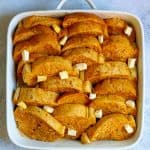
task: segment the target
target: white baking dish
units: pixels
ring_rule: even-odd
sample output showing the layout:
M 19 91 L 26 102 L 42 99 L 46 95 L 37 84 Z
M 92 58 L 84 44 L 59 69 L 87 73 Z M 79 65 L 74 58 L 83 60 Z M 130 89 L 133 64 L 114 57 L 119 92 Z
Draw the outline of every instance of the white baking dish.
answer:
M 129 148 L 134 145 L 138 142 L 142 134 L 143 120 L 144 98 L 144 43 L 143 28 L 140 19 L 139 18 L 131 14 L 124 12 L 109 11 L 91 10 L 54 10 L 50 11 L 35 11 L 27 12 L 19 14 L 12 19 L 10 23 L 8 28 L 7 39 L 7 67 L 6 90 L 6 99 L 7 109 L 6 107 L 7 113 L 7 129 L 9 137 L 13 143 L 19 146 L 32 149 L 59 149 L 57 148 L 66 149 L 66 148 L 73 149 L 85 149 L 83 148 L 90 149 L 119 149 Z M 98 141 L 88 145 L 82 145 L 80 142 L 76 141 L 66 140 L 62 140 L 54 142 L 43 142 L 29 139 L 29 138 L 22 135 L 17 128 L 16 125 L 13 112 L 14 110 L 14 106 L 12 102 L 12 98 L 13 92 L 14 91 L 16 87 L 15 72 L 13 57 L 12 58 L 13 49 L 12 36 L 15 29 L 18 23 L 25 17 L 34 15 L 49 16 L 59 17 L 69 13 L 73 13 L 75 12 L 84 12 L 93 13 L 98 15 L 103 18 L 115 17 L 117 16 L 125 20 L 133 25 L 136 31 L 137 44 L 139 49 L 138 70 L 138 96 L 137 105 L 138 109 L 137 116 L 137 130 L 133 137 L 128 140 L 122 141 Z

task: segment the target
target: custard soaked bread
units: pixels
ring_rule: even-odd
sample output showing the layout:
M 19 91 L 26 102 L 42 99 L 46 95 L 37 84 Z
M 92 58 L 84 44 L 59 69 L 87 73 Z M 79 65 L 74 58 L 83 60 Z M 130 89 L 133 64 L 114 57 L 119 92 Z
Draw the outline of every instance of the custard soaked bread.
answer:
M 88 104 L 89 102 L 88 96 L 86 94 L 79 92 L 81 93 L 66 93 L 62 95 L 62 96 L 58 98 L 57 103 L 58 105 L 67 104 L 68 103 L 69 105 L 69 103 L 84 104 Z
M 103 115 L 107 115 L 110 114 L 115 113 L 130 114 L 135 116 L 136 114 L 136 106 L 132 106 L 134 107 L 128 105 L 128 101 L 124 98 L 120 96 L 114 95 L 107 95 L 105 96 L 98 96 L 95 100 L 91 102 L 89 106 L 95 109 L 96 110 L 102 110 Z
M 105 79 L 112 78 L 125 78 L 129 79 L 131 76 L 131 75 L 130 71 L 126 63 L 117 61 L 108 61 L 110 62 L 106 62 L 102 64 L 96 64 L 89 66 L 85 73 L 85 80 L 89 80 L 90 81 L 93 83 L 95 83 Z
M 91 35 L 95 36 L 104 35 L 104 37 L 108 37 L 107 28 L 105 24 L 101 24 L 93 22 L 79 22 L 77 23 L 76 23 L 72 25 L 68 28 L 67 29 L 65 28 L 67 35 L 69 38 L 74 36 L 85 35 Z M 61 35 L 58 36 L 62 37 Z M 62 33 L 64 32 L 63 30 Z
M 41 34 L 50 34 L 53 38 L 54 36 L 56 41 L 57 37 L 57 34 L 50 28 L 46 26 L 43 26 L 39 25 L 31 28 L 25 29 L 27 28 L 23 28 L 18 31 L 16 31 L 14 36 L 13 43 L 15 44 L 22 41 L 29 39 L 33 36 Z
M 63 57 L 57 56 L 46 56 L 48 57 L 43 57 L 38 59 L 31 64 L 26 64 L 23 69 L 23 71 L 22 73 L 24 82 L 28 85 L 34 85 L 38 82 L 37 80 L 37 76 L 47 76 L 45 77 L 51 76 L 55 76 L 59 74 L 59 72 L 64 71 L 66 71 L 71 75 L 77 76 L 78 74 L 78 72 L 77 71 L 73 69 L 72 64 L 69 60 L 64 59 Z
M 111 36 L 110 37 L 110 38 L 104 41 L 102 51 L 107 60 L 120 61 L 127 61 L 128 58 L 133 58 L 137 57 L 137 49 L 134 45 L 134 44 L 130 42 L 128 38 L 124 35 L 113 35 Z
M 23 51 L 23 50 L 27 50 L 30 53 L 36 53 L 54 55 L 59 55 L 61 51 L 60 49 L 60 45 L 59 45 L 57 40 L 55 36 L 53 36 L 50 34 L 38 34 L 40 35 L 36 35 L 27 40 L 21 42 L 16 44 L 14 49 L 14 53 L 13 55 L 15 62 L 17 62 L 21 59 L 21 55 Z
M 90 65 L 98 63 L 104 63 L 105 59 L 103 55 L 102 54 L 98 54 L 95 50 L 88 48 L 73 48 L 75 49 L 71 49 L 66 51 L 62 54 L 64 57 L 65 58 L 71 61 L 72 61 L 73 64 L 82 63 L 87 63 L 85 64 Z
M 49 55 L 45 54 L 31 53 L 33 54 L 29 54 L 29 60 L 28 61 L 20 60 L 17 65 L 17 73 L 16 73 L 18 78 L 19 76 L 21 79 L 22 75 L 22 72 L 23 68 L 26 63 L 32 63 L 39 59 L 40 58 L 48 56 Z
M 77 133 L 73 135 L 72 135 L 67 132 L 65 136 L 65 137 L 69 138 L 74 139 L 78 138 L 81 134 L 83 132 L 91 125 L 95 124 L 96 120 L 94 113 L 94 110 L 83 105 L 79 104 L 64 104 L 55 108 L 54 113 L 53 112 L 54 117 L 64 125 L 69 130 L 71 129 L 75 131 Z
M 65 79 L 63 80 L 58 77 L 50 77 L 45 81 L 40 83 L 40 88 L 44 88 L 43 89 L 55 92 L 59 92 L 63 93 L 64 92 L 74 92 L 78 91 L 81 92 L 83 91 L 83 85 L 82 80 L 78 79 L 80 78 L 74 77 L 70 77 L 67 79 Z
M 79 48 L 86 47 L 94 50 L 99 53 L 101 52 L 101 48 L 100 44 L 97 39 L 98 38 L 96 38 L 92 36 L 88 36 L 86 35 L 82 36 L 84 35 L 77 37 L 73 37 L 68 40 L 62 49 L 62 53 L 63 52 L 67 50 L 75 48 Z
M 101 24 L 105 24 L 104 20 L 98 16 L 94 14 L 86 13 L 82 13 L 84 12 L 80 13 L 82 12 L 78 13 L 75 13 L 67 15 L 64 17 L 62 25 L 64 25 L 62 26 L 66 28 L 76 23 L 89 22 L 89 21 L 93 23 L 93 22 Z
M 65 133 L 65 126 L 64 126 L 59 122 L 51 115 L 47 113 L 47 112 L 40 108 L 35 106 L 30 106 L 26 108 L 28 109 L 24 109 L 20 107 L 18 107 L 16 108 L 14 113 L 18 128 L 26 135 L 31 138 L 33 139 L 45 141 L 54 141 L 58 139 L 63 137 Z
M 97 122 L 94 126 L 89 128 L 86 133 L 82 135 L 81 140 L 82 143 L 89 143 L 93 141 L 100 140 L 123 140 L 127 139 L 132 136 L 136 129 L 136 124 L 133 116 L 131 115 L 116 114 L 113 114 L 105 116 Z M 126 126 L 129 126 L 132 130 L 133 131 L 128 133 L 128 129 L 127 131 Z
M 97 95 L 109 95 L 107 94 L 117 95 L 121 96 L 127 99 L 131 99 L 136 100 L 137 96 L 136 89 L 137 88 L 136 85 L 135 81 L 124 79 L 107 79 L 103 81 L 102 82 L 97 84 L 95 87 L 95 91 Z
M 13 102 L 16 104 L 20 102 L 23 102 L 27 104 L 27 105 L 40 106 L 48 105 L 49 106 L 56 106 L 57 104 L 56 99 L 58 98 L 58 94 L 56 92 L 46 91 L 42 89 L 38 88 L 17 88 L 14 94 Z
M 105 19 L 105 21 L 107 25 L 108 29 L 108 33 L 114 35 L 120 34 L 124 34 L 126 29 L 128 26 L 128 23 L 120 18 L 116 17 L 117 18 L 111 18 Z M 130 25 L 129 26 L 130 27 L 132 27 L 132 28 L 131 36 L 130 34 L 128 38 L 132 41 L 135 41 L 135 35 L 136 37 L 134 28 Z
M 137 72 L 138 58 L 138 50 L 135 37 L 135 30 L 131 24 L 119 18 L 110 18 L 104 19 L 93 13 L 78 12 L 72 14 L 68 13 L 60 18 L 55 18 L 48 16 L 30 16 L 23 19 L 18 25 L 12 39 L 14 45 L 13 50 L 13 54 L 16 70 L 16 76 L 17 87 L 14 93 L 13 98 L 15 119 L 20 130 L 29 137 L 36 140 L 47 141 L 53 141 L 60 138 L 77 139 L 81 139 L 81 143 L 89 143 L 96 140 L 125 140 L 132 136 L 136 130 L 136 124 L 134 118 L 136 119 L 137 105 L 138 98 L 137 87 L 138 76 Z
M 18 28 L 19 28 L 19 30 L 23 28 L 27 28 L 27 29 L 38 25 L 42 25 L 50 27 L 50 26 L 55 25 L 61 25 L 61 20 L 56 18 L 54 18 L 47 16 L 30 16 L 28 17 L 27 17 L 21 21 Z

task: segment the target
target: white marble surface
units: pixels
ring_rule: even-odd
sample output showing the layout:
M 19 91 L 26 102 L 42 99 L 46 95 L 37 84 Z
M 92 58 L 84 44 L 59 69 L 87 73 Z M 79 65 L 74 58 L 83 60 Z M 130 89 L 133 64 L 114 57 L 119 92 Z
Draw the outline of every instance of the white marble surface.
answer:
M 7 29 L 9 22 L 13 16 L 20 12 L 32 10 L 46 10 L 55 9 L 57 4 L 60 1 L 56 0 L 0 0 L 0 150 L 14 150 L 23 149 L 12 144 L 8 138 L 6 129 L 5 108 L 5 78 L 6 46 L 6 41 Z M 141 19 L 143 23 L 145 32 L 145 53 L 146 53 L 145 57 L 146 70 L 145 68 L 146 78 L 146 88 L 145 92 L 146 96 L 145 101 L 145 106 L 144 119 L 145 117 L 144 126 L 144 132 L 141 141 L 132 149 L 139 150 L 149 150 L 150 148 L 150 94 L 149 96 L 150 88 L 150 78 L 148 78 L 150 74 L 150 40 L 150 1 L 148 0 L 138 0 L 140 1 L 134 0 L 93 0 L 97 7 L 97 9 L 106 10 L 118 10 L 130 12 L 135 14 L 139 16 Z M 75 8 L 89 9 L 88 5 L 83 1 L 85 0 L 69 0 L 69 1 L 64 7 L 64 9 L 77 9 Z

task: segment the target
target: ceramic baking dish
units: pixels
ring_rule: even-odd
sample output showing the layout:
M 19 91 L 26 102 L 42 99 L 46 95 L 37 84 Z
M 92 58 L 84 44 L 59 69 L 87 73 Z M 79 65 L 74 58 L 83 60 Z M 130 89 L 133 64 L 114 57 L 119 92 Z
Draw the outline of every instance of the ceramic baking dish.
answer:
M 120 149 L 130 148 L 133 146 L 138 142 L 142 134 L 143 120 L 144 98 L 144 43 L 144 37 L 143 28 L 140 20 L 137 16 L 124 12 L 112 11 L 90 10 L 52 10 L 50 11 L 34 11 L 26 12 L 19 14 L 12 19 L 10 23 L 8 28 L 7 39 L 7 67 L 6 90 L 7 122 L 7 129 L 9 137 L 13 143 L 19 146 L 32 149 L 60 149 L 58 148 L 65 149 L 86 149 Z M 12 98 L 13 92 L 14 91 L 16 87 L 15 72 L 15 66 L 12 55 L 13 51 L 12 35 L 17 25 L 23 18 L 34 15 L 59 17 L 70 13 L 74 13 L 75 12 L 84 12 L 93 13 L 103 18 L 118 17 L 119 17 L 125 20 L 133 25 L 136 31 L 137 44 L 139 49 L 138 70 L 138 95 L 137 106 L 138 110 L 137 115 L 137 130 L 133 137 L 128 140 L 120 141 L 98 141 L 88 145 L 84 145 L 77 141 L 66 140 L 62 140 L 54 142 L 43 142 L 29 139 L 28 137 L 23 136 L 17 128 L 16 125 L 13 112 L 14 110 L 14 106 L 12 102 Z M 65 1 L 61 1 L 57 8 L 61 8 Z M 88 2 L 91 6 L 95 8 L 93 3 L 92 2 L 88 0 Z

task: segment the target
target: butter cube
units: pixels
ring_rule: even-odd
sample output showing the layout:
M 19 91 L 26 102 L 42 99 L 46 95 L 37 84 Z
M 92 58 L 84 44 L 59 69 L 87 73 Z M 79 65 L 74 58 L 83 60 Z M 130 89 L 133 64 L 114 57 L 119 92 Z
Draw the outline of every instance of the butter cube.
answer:
M 47 76 L 42 75 L 44 76 L 42 76 L 38 75 L 37 78 L 37 82 L 42 82 L 47 80 Z
M 54 108 L 53 108 L 49 106 L 44 106 L 43 108 L 46 112 L 51 113 L 55 112 L 54 111 Z
M 68 39 L 68 38 L 69 37 L 65 36 L 60 40 L 59 44 L 60 42 L 60 45 L 64 46 L 66 43 Z
M 76 64 L 75 67 L 80 71 L 87 70 L 87 64 L 85 63 L 78 63 L 80 64 Z
M 60 33 L 61 29 L 60 26 L 56 25 L 58 24 L 53 24 L 52 27 L 56 33 Z
M 61 71 L 63 72 L 59 72 L 59 75 L 61 79 L 68 79 L 69 77 L 68 72 L 66 71 Z
M 99 35 L 101 36 L 98 36 L 99 43 L 102 44 L 104 40 L 104 39 L 103 35 Z
M 135 101 L 131 100 L 127 100 L 126 103 L 126 105 L 132 108 L 135 108 Z
M 136 63 L 136 58 L 129 58 L 128 61 L 128 67 L 130 68 L 134 68 Z
M 102 118 L 103 114 L 102 109 L 98 109 L 100 110 L 96 110 L 95 113 L 96 118 Z
M 134 130 L 129 124 L 125 124 L 124 127 L 127 133 L 130 134 L 134 132 Z
M 23 101 L 19 101 L 21 102 L 18 102 L 17 106 L 22 107 L 20 108 L 26 109 L 27 107 L 27 106 Z
M 127 26 L 124 31 L 124 33 L 128 36 L 130 36 L 133 30 L 133 28 L 129 26 Z
M 91 100 L 96 99 L 96 93 L 90 93 L 89 96 L 90 101 Z
M 77 135 L 77 131 L 73 129 L 68 128 L 68 130 L 67 134 L 71 136 L 76 136 Z
M 29 51 L 25 50 L 23 50 L 22 53 L 22 60 L 25 61 L 29 61 Z

